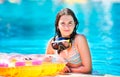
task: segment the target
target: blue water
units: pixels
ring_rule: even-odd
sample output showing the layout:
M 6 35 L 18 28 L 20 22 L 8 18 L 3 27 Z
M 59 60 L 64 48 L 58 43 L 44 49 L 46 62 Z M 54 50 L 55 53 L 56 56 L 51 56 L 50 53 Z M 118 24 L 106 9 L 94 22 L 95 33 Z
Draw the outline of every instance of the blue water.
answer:
M 93 74 L 107 74 L 116 75 L 120 76 L 120 56 L 119 58 L 120 50 L 120 32 L 119 28 L 120 24 L 120 12 L 119 7 L 120 9 L 120 3 L 116 2 L 106 2 L 102 0 L 99 2 L 90 1 L 85 4 L 78 4 L 80 3 L 70 4 L 66 3 L 61 0 L 27 0 L 23 1 L 23 0 L 19 3 L 12 3 L 7 0 L 6 0 L 2 3 L 0 3 L 0 52 L 3 53 L 12 53 L 33 54 L 41 54 L 45 53 L 45 51 L 47 44 L 48 40 L 53 36 L 54 36 L 54 25 L 55 17 L 58 11 L 64 7 L 68 7 L 72 9 L 75 13 L 79 21 L 78 33 L 84 34 L 87 38 L 91 53 L 92 57 L 93 69 Z

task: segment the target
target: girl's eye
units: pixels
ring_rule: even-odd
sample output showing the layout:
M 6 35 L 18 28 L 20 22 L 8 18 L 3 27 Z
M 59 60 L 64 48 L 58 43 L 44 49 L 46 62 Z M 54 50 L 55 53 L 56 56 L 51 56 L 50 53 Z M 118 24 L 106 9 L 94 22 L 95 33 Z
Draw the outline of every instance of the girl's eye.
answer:
M 71 21 L 69 24 L 70 25 L 72 25 Z
M 69 25 L 72 26 L 73 24 L 73 22 L 69 22 Z
M 66 23 L 62 22 L 61 25 L 64 25 Z
M 74 22 L 72 21 L 70 21 L 69 24 L 74 24 Z

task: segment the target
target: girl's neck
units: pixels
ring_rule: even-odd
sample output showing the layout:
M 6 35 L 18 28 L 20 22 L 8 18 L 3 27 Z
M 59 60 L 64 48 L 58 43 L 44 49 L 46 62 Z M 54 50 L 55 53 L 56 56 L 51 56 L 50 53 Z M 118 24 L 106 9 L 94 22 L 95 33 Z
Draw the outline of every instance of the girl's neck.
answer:
M 63 36 L 61 37 L 70 38 L 70 36 L 69 36 Z

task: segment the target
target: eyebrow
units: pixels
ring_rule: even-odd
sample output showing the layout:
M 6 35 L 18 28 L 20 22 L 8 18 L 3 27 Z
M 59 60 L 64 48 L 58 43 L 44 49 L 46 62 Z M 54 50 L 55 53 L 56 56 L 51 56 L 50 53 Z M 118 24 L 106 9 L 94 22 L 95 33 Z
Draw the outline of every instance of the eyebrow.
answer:
M 73 21 L 68 21 L 71 22 L 75 22 Z
M 69 21 L 69 23 L 71 22 L 75 22 L 73 21 Z M 62 21 L 60 22 L 64 22 L 66 21 Z

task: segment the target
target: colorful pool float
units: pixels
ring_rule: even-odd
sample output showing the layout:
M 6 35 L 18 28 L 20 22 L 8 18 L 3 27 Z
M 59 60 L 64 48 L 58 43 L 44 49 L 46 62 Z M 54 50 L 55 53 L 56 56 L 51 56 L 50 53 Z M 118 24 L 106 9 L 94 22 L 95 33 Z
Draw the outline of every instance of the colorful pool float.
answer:
M 49 59 L 49 57 L 49 56 L 44 55 L 22 55 L 18 54 L 16 55 L 3 55 L 1 56 L 0 54 L 0 76 L 11 77 L 33 77 L 48 76 L 52 76 L 57 75 L 62 71 L 65 66 L 65 63 L 61 61 L 57 61 L 55 62 L 54 60 L 54 63 L 52 59 L 51 60 L 47 60 L 48 57 Z M 50 58 L 53 58 L 53 56 L 50 56 L 51 57 Z M 8 57 L 4 57 L 6 56 L 7 56 Z

